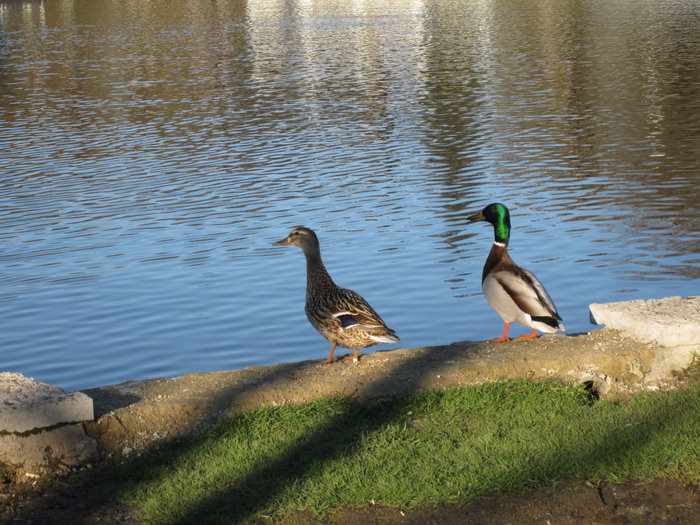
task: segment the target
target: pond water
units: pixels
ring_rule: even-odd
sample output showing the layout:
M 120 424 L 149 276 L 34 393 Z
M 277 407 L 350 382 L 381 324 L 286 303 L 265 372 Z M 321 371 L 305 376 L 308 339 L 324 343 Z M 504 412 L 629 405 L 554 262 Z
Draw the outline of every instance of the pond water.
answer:
M 154 2 L 113 0 L 56 0 L 48 2 L 0 1 L 0 367 L 73 390 L 137 379 L 324 358 L 330 346 L 309 324 L 304 316 L 305 264 L 299 248 L 271 246 L 299 224 L 317 231 L 325 263 L 337 283 L 360 292 L 402 338 L 400 345 L 380 345 L 365 352 L 484 339 L 501 335 L 502 323 L 480 293 L 481 270 L 494 236 L 487 223 L 468 224 L 465 218 L 495 200 L 509 205 L 512 217 L 511 256 L 540 277 L 572 333 L 590 330 L 589 303 L 700 293 L 700 241 L 698 191 L 700 167 L 700 2 L 691 0 L 529 1 L 443 0 L 290 0 Z M 528 331 L 513 325 L 513 336 Z

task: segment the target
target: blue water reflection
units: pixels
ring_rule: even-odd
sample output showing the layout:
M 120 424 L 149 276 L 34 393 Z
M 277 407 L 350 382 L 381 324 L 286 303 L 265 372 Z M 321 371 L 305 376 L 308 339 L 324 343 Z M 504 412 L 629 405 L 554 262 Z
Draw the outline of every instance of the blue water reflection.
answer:
M 305 269 L 302 253 L 270 246 L 299 223 L 316 229 L 326 264 L 338 284 L 355 289 L 368 299 L 409 348 L 499 335 L 503 325 L 481 296 L 480 274 L 493 237 L 490 227 L 466 224 L 467 216 L 495 199 L 507 203 L 512 213 L 511 256 L 540 277 L 554 299 L 570 332 L 589 330 L 588 303 L 700 293 L 697 181 L 700 158 L 700 30 L 692 1 L 613 1 L 592 7 L 564 0 L 508 3 L 425 0 L 374 2 L 280 1 L 162 4 L 64 1 L 0 3 L 0 369 L 16 371 L 72 390 L 134 379 L 325 357 L 328 344 L 308 325 L 303 312 Z

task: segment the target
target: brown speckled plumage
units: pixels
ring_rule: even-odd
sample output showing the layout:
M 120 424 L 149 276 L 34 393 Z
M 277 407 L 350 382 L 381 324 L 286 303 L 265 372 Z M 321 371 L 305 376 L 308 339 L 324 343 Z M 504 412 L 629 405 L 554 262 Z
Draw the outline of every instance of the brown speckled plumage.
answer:
M 331 347 L 327 362 L 332 362 L 335 345 L 354 350 L 354 357 L 358 358 L 359 350 L 380 343 L 391 343 L 400 341 L 393 330 L 387 327 L 383 320 L 369 304 L 358 294 L 351 290 L 339 287 L 333 282 L 322 261 L 318 239 L 315 233 L 310 229 L 301 226 L 293 229 L 285 239 L 278 241 L 275 245 L 295 245 L 301 248 L 306 258 L 307 266 L 307 281 L 305 311 L 310 322 L 319 333 L 331 342 Z

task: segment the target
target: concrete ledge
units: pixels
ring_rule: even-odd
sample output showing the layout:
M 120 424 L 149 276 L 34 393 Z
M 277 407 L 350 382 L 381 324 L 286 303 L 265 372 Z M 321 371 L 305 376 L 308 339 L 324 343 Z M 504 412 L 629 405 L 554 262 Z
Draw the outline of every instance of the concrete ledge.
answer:
M 87 434 L 96 439 L 103 452 L 128 452 L 160 439 L 198 432 L 233 413 L 264 407 L 309 402 L 322 397 L 347 396 L 362 402 L 389 396 L 414 393 L 422 390 L 450 388 L 493 381 L 526 377 L 536 380 L 558 378 L 571 383 L 591 382 L 602 396 L 623 395 L 668 386 L 673 380 L 672 374 L 649 381 L 659 345 L 642 341 L 617 330 L 603 329 L 584 334 L 542 336 L 535 339 L 514 340 L 506 343 L 474 342 L 467 341 L 443 346 L 383 351 L 362 355 L 359 361 L 341 360 L 329 365 L 317 360 L 202 374 L 187 374 L 180 377 L 133 381 L 86 391 L 95 400 L 97 420 L 85 425 Z

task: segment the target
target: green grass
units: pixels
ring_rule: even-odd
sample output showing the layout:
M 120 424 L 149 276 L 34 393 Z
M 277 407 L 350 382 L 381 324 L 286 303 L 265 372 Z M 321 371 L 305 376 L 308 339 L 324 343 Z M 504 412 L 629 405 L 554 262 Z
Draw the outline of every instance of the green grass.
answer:
M 118 495 L 123 501 L 141 508 L 146 523 L 238 523 L 260 516 L 278 517 L 295 509 L 309 509 L 321 515 L 335 506 L 381 504 L 409 508 L 447 503 L 465 503 L 507 491 L 521 491 L 571 477 L 615 481 L 671 477 L 694 483 L 700 482 L 700 384 L 682 390 L 638 395 L 630 399 L 594 401 L 584 387 L 571 387 L 553 382 L 538 383 L 522 380 L 444 391 L 435 391 L 363 405 L 344 398 L 324 400 L 301 406 L 271 408 L 237 415 L 206 435 L 159 445 L 115 468 L 117 477 L 128 482 L 129 490 Z

